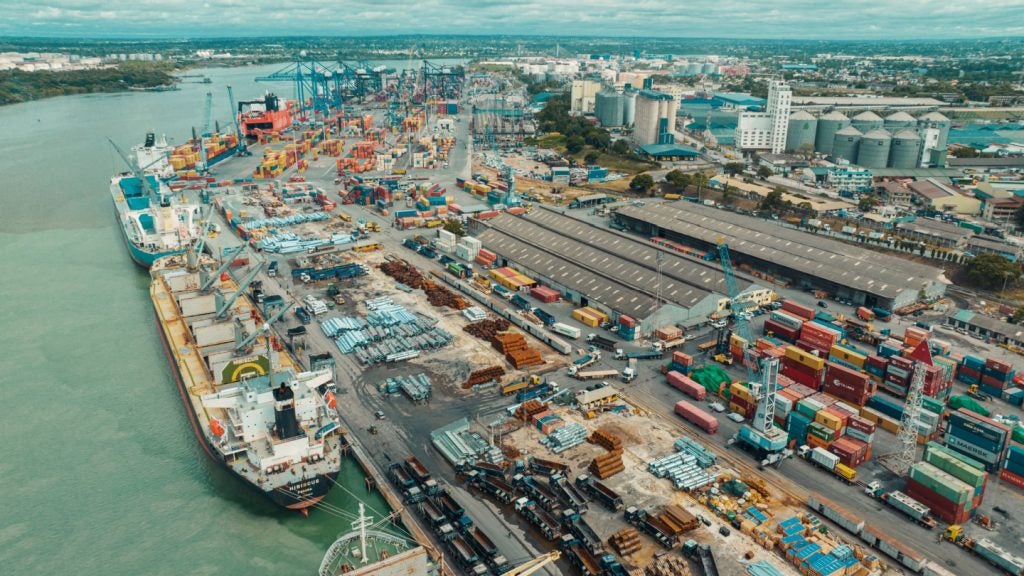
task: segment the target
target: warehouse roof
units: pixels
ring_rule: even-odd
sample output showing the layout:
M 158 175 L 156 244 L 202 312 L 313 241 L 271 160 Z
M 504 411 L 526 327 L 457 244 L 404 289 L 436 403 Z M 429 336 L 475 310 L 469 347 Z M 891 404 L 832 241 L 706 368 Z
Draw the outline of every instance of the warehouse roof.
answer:
M 912 221 L 901 222 L 896 225 L 896 229 L 910 231 L 924 235 L 933 236 L 958 240 L 971 236 L 975 233 L 967 228 L 960 227 L 955 224 L 943 222 L 928 218 L 919 218 Z
M 489 229 L 477 236 L 489 249 L 538 273 L 622 312 L 642 318 L 651 313 L 657 284 L 657 254 L 662 254 L 662 300 L 687 308 L 693 307 L 714 292 L 723 295 L 727 293 L 723 274 L 717 267 L 677 255 L 648 243 L 564 215 L 553 210 L 541 208 L 521 217 L 504 214 L 486 222 Z M 750 285 L 738 279 L 740 290 Z
M 656 157 L 699 157 L 701 153 L 696 150 L 685 146 L 674 144 L 650 144 L 639 147 L 645 154 Z
M 792 270 L 854 289 L 888 298 L 894 298 L 907 290 L 919 290 L 923 283 L 940 281 L 942 272 L 938 268 L 871 251 L 832 239 L 768 223 L 767 221 L 693 203 L 684 203 L 678 208 L 675 204 L 650 205 L 642 207 L 628 206 L 620 209 L 617 214 L 654 224 L 666 230 L 714 244 L 721 238 L 725 239 L 733 252 L 777 264 Z
M 1018 156 L 1016 157 L 986 158 L 948 158 L 947 160 L 949 167 L 1024 167 L 1024 156 Z
M 793 106 L 809 106 L 816 105 L 873 108 L 914 107 L 942 106 L 943 102 L 932 98 L 868 97 L 847 97 L 793 96 L 792 101 Z
M 1024 327 L 1012 324 L 981 314 L 976 313 L 970 310 L 962 309 L 958 309 L 948 317 L 954 320 L 959 321 L 971 326 L 975 326 L 1003 336 L 1009 339 L 1020 341 L 1024 340 Z

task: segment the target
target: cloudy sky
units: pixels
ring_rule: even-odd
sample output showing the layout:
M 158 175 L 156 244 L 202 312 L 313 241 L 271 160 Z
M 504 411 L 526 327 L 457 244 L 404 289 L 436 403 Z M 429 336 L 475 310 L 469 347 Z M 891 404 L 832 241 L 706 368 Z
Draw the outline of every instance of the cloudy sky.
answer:
M 506 0 L 0 0 L 0 35 L 63 36 L 172 36 L 319 35 L 353 35 L 418 33 L 441 34 L 512 34 L 844 39 L 887 38 L 895 39 L 1004 37 L 1024 35 L 1024 0 Z

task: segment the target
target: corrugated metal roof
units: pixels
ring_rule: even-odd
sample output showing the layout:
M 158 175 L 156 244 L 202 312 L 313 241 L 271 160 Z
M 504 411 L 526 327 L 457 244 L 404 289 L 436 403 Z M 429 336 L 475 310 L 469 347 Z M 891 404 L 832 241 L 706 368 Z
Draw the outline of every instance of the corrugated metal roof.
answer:
M 676 204 L 648 204 L 642 207 L 628 206 L 619 209 L 617 214 L 656 225 L 679 234 L 713 244 L 722 236 L 728 243 L 731 251 L 764 261 L 772 262 L 798 272 L 868 293 L 892 299 L 907 290 L 919 291 L 924 283 L 934 283 L 942 277 L 940 269 L 872 251 L 824 237 L 772 224 L 767 221 L 691 203 L 682 203 L 683 208 L 677 208 Z

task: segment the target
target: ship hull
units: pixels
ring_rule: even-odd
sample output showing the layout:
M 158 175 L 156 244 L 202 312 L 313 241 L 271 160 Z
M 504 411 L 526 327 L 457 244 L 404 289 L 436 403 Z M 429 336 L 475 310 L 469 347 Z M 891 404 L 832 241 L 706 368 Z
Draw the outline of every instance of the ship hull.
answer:
M 254 484 L 233 470 L 217 452 L 200 428 L 199 422 L 193 406 L 188 400 L 188 396 L 182 376 L 170 348 L 170 344 L 163 327 L 160 323 L 158 312 L 154 309 L 154 320 L 167 361 L 170 366 L 191 427 L 197 440 L 204 451 L 214 462 L 221 466 L 248 487 L 265 496 L 281 507 L 305 513 L 323 499 L 336 482 L 338 473 L 323 474 L 293 482 L 286 487 L 268 491 Z
M 292 123 L 291 110 L 285 109 L 270 112 L 266 112 L 257 118 L 248 118 L 244 117 L 240 118 L 241 126 L 241 130 L 246 137 L 253 138 L 257 137 L 258 131 L 269 132 L 275 132 L 284 130 L 290 127 Z

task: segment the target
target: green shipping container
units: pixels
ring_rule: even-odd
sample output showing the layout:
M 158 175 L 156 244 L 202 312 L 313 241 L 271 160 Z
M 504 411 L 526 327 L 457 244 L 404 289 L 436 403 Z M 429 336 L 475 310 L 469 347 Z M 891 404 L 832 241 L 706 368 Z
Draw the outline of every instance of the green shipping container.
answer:
M 827 442 L 833 442 L 836 437 L 836 432 L 833 430 L 817 422 L 812 422 L 808 427 L 808 433 Z
M 822 408 L 818 402 L 807 399 L 802 399 L 797 402 L 796 408 L 797 412 L 807 417 L 813 421 L 818 411 Z
M 975 488 L 983 485 L 987 476 L 983 464 L 973 459 L 948 449 L 934 442 L 929 442 L 926 446 L 923 460 Z
M 922 400 L 922 407 L 930 412 L 937 414 L 942 414 L 945 409 L 945 404 L 942 402 L 933 398 L 925 396 Z
M 972 500 L 974 493 L 974 488 L 959 480 L 947 473 L 926 462 L 918 462 L 911 467 L 910 478 L 920 483 L 944 498 L 957 504 L 966 504 Z

